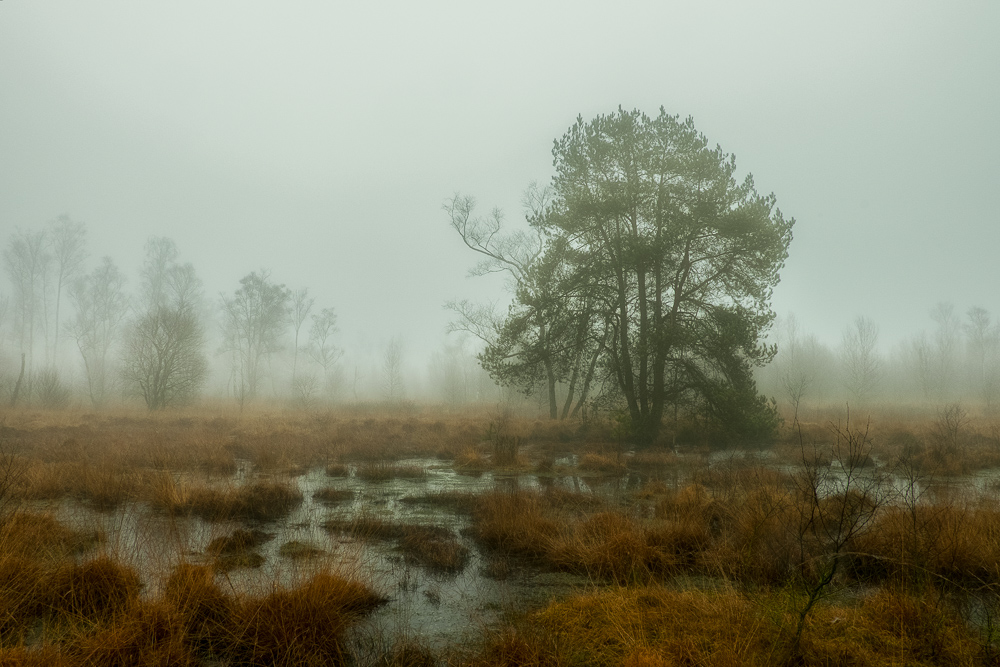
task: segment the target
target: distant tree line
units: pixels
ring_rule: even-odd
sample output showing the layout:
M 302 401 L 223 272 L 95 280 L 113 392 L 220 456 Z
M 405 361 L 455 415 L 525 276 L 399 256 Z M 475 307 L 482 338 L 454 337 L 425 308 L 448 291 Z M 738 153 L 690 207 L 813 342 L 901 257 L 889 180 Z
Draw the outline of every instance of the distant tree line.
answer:
M 210 359 L 227 361 L 227 392 L 240 406 L 261 398 L 268 380 L 268 397 L 285 396 L 305 407 L 335 398 L 346 386 L 336 311 L 330 306 L 314 310 L 315 300 L 306 287 L 294 291 L 273 280 L 268 270 L 253 271 L 242 278 L 233 292 L 209 299 L 192 263 L 183 261 L 173 240 L 159 236 L 149 239 L 134 291 L 113 258 L 104 256 L 88 267 L 87 226 L 64 215 L 45 225 L 16 229 L 3 241 L 0 263 L 7 286 L 0 293 L 0 400 L 5 406 L 66 407 L 77 397 L 96 409 L 114 402 L 142 401 L 151 411 L 193 403 L 204 391 L 211 372 Z M 394 361 L 384 367 L 386 400 L 402 401 L 402 343 L 395 339 L 385 351 Z M 276 352 L 290 360 L 290 386 L 277 386 Z M 354 393 L 362 373 L 356 370 Z
M 793 314 L 781 319 L 770 336 L 778 351 L 771 364 L 759 373 L 761 387 L 784 402 L 794 419 L 805 404 L 822 405 L 840 401 L 863 407 L 884 403 L 906 403 L 939 406 L 960 402 L 992 416 L 1000 406 L 1000 325 L 986 308 L 975 306 L 962 313 L 951 303 L 941 302 L 930 308 L 927 314 L 928 327 L 891 346 L 881 344 L 877 321 L 861 315 L 844 329 L 838 344 L 824 344 L 815 335 L 802 333 Z

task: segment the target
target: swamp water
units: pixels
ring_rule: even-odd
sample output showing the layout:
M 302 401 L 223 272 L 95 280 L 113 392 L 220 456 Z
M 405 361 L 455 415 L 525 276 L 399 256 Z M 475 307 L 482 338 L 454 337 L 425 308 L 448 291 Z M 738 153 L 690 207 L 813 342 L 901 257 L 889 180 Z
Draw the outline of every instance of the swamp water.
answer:
M 432 502 L 414 502 L 414 498 L 449 492 L 479 493 L 496 489 L 536 489 L 555 486 L 570 491 L 598 494 L 613 501 L 637 480 L 523 473 L 460 473 L 435 458 L 396 461 L 395 466 L 424 470 L 423 477 L 365 481 L 352 464 L 346 477 L 328 477 L 321 467 L 295 477 L 254 474 L 248 462 L 241 462 L 238 471 L 230 478 L 186 474 L 174 475 L 180 485 L 230 488 L 257 481 L 286 482 L 302 494 L 303 503 L 280 521 L 253 524 L 252 528 L 268 534 L 268 539 L 254 550 L 262 559 L 256 567 L 237 567 L 217 575 L 217 583 L 236 592 L 266 593 L 278 586 L 292 586 L 317 572 L 326 571 L 363 582 L 389 600 L 357 624 L 350 635 L 357 655 L 376 654 L 400 640 L 413 640 L 432 649 L 464 644 L 508 614 L 523 611 L 595 584 L 584 576 L 548 571 L 512 560 L 497 561 L 466 534 L 471 522 L 467 511 Z M 251 526 L 239 521 L 207 521 L 195 516 L 170 516 L 140 503 L 129 503 L 112 512 L 99 512 L 72 500 L 37 504 L 37 508 L 51 511 L 58 520 L 74 529 L 102 534 L 104 550 L 140 571 L 146 595 L 157 595 L 169 571 L 180 562 L 211 563 L 209 543 Z M 368 518 L 392 523 L 442 527 L 455 532 L 458 543 L 469 551 L 466 564 L 455 572 L 439 571 L 409 561 L 393 541 L 328 531 L 322 525 L 330 519 L 348 522 Z M 331 488 L 353 494 L 342 502 L 322 502 L 312 496 L 318 491 Z M 289 542 L 302 550 L 316 549 L 312 556 L 297 558 L 287 556 Z M 556 461 L 561 468 L 572 465 L 574 458 Z
M 515 561 L 498 561 L 466 534 L 471 522 L 468 513 L 440 503 L 414 502 L 414 498 L 449 492 L 479 493 L 497 489 L 528 490 L 552 487 L 599 496 L 611 506 L 623 504 L 646 478 L 631 473 L 620 476 L 484 472 L 475 474 L 459 473 L 437 459 L 412 459 L 395 462 L 396 467 L 423 469 L 423 477 L 365 481 L 352 464 L 346 477 L 328 477 L 320 467 L 295 477 L 254 474 L 248 461 L 241 462 L 236 474 L 228 478 L 188 475 L 174 476 L 179 484 L 231 487 L 257 481 L 287 482 L 303 495 L 303 503 L 282 520 L 254 525 L 271 537 L 255 549 L 261 559 L 257 567 L 237 567 L 218 575 L 217 582 L 237 592 L 265 593 L 279 586 L 291 586 L 322 570 L 365 582 L 389 601 L 356 625 L 350 634 L 353 653 L 361 657 L 381 654 L 397 642 L 411 640 L 433 649 L 466 644 L 508 614 L 521 612 L 598 584 L 582 576 L 555 572 Z M 105 536 L 104 549 L 140 571 L 148 595 L 157 594 L 166 574 L 179 562 L 210 562 L 209 543 L 248 526 L 236 521 L 209 522 L 195 516 L 169 516 L 136 502 L 109 513 L 98 512 L 71 500 L 40 505 L 54 513 L 57 519 L 78 530 L 97 531 Z M 437 571 L 409 561 L 393 541 L 328 531 L 322 525 L 330 519 L 348 522 L 363 519 L 441 527 L 454 531 L 459 544 L 468 550 L 468 562 L 456 572 Z M 997 471 L 985 471 L 966 479 L 946 484 L 980 490 L 996 487 Z M 767 467 L 790 472 L 792 466 L 776 465 L 757 454 L 746 456 L 711 457 L 709 467 L 740 464 L 740 458 L 751 458 Z M 674 468 L 660 479 L 676 489 L 689 481 L 689 469 Z M 318 501 L 312 494 L 328 488 L 351 493 L 347 500 L 331 503 Z M 310 558 L 292 558 L 281 550 L 290 543 L 318 551 Z M 577 462 L 575 455 L 556 460 L 555 470 L 573 470 Z M 889 475 L 889 487 L 901 488 L 906 480 Z M 833 481 L 841 476 L 831 467 Z

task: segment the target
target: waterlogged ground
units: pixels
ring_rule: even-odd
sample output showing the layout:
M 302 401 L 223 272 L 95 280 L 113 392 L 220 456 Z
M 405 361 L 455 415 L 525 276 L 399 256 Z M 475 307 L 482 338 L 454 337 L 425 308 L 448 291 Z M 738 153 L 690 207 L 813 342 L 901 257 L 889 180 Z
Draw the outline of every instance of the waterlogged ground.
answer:
M 436 459 L 409 459 L 396 462 L 397 467 L 424 470 L 424 477 L 367 481 L 358 476 L 359 465 L 346 465 L 347 477 L 331 477 L 320 467 L 294 477 L 253 474 L 250 463 L 240 460 L 236 474 L 227 478 L 177 474 L 178 483 L 232 486 L 259 480 L 287 481 L 303 495 L 303 502 L 284 520 L 252 526 L 266 534 L 254 550 L 263 562 L 234 567 L 220 577 L 233 591 L 266 592 L 277 586 L 290 586 L 319 570 L 334 571 L 367 583 L 390 600 L 355 628 L 352 637 L 360 655 L 378 653 L 379 646 L 365 646 L 374 642 L 390 646 L 399 639 L 415 639 L 435 650 L 481 636 L 483 629 L 507 615 L 538 607 L 595 583 L 582 576 L 537 568 L 515 559 L 501 559 L 483 549 L 467 534 L 471 521 L 467 512 L 418 499 L 446 492 L 479 493 L 497 489 L 524 490 L 557 487 L 576 492 L 598 494 L 613 504 L 640 483 L 637 476 L 577 475 L 491 472 L 461 473 Z M 170 516 L 140 503 L 129 503 L 112 512 L 100 512 L 68 499 L 35 504 L 35 509 L 51 511 L 66 526 L 101 535 L 104 549 L 139 571 L 146 585 L 143 593 L 156 597 L 165 574 L 179 562 L 211 562 L 211 543 L 247 526 L 246 522 L 204 520 L 196 516 Z M 360 518 L 442 527 L 452 530 L 469 555 L 465 565 L 456 572 L 439 571 L 409 561 L 393 541 L 330 531 L 322 526 L 330 519 L 352 522 Z M 323 502 L 314 497 L 315 492 L 330 488 L 353 494 L 347 501 Z M 571 456 L 556 460 L 557 469 L 571 468 L 577 461 Z M 294 557 L 287 552 L 309 552 L 308 556 Z
M 302 494 L 303 502 L 281 521 L 252 524 L 234 521 L 207 521 L 189 514 L 173 516 L 132 501 L 112 512 L 100 512 L 68 499 L 37 504 L 70 527 L 102 535 L 104 549 L 139 571 L 145 583 L 145 594 L 156 597 L 165 574 L 180 562 L 205 563 L 213 561 L 212 544 L 241 529 L 258 530 L 260 543 L 251 550 L 253 558 L 231 564 L 218 580 L 234 592 L 266 593 L 277 586 L 292 586 L 318 571 L 333 571 L 369 584 L 389 601 L 353 628 L 349 640 L 356 656 L 378 655 L 401 640 L 415 640 L 435 651 L 470 642 L 503 619 L 599 584 L 579 575 L 551 571 L 516 559 L 502 558 L 481 547 L 469 534 L 471 519 L 466 509 L 425 501 L 445 492 L 479 493 L 497 490 L 529 490 L 556 487 L 570 492 L 598 495 L 608 508 L 626 504 L 649 477 L 632 472 L 625 474 L 579 474 L 576 455 L 556 458 L 552 472 L 544 474 L 521 472 L 458 472 L 448 463 L 430 457 L 395 461 L 397 468 L 424 471 L 421 476 L 369 481 L 360 474 L 363 464 L 347 464 L 339 476 L 330 476 L 320 467 L 295 476 L 254 473 L 249 461 L 239 460 L 235 474 L 229 477 L 189 473 L 175 474 L 177 484 L 231 487 L 262 480 L 288 483 Z M 412 561 L 399 549 L 397 541 L 328 530 L 323 525 L 332 520 L 347 524 L 361 520 L 440 527 L 450 530 L 469 555 L 458 571 L 440 571 Z M 918 495 L 930 489 L 964 489 L 979 491 L 997 486 L 998 471 L 983 471 L 956 481 L 913 480 L 871 464 L 850 472 L 838 464 L 825 466 L 824 490 L 834 494 L 850 474 L 855 484 L 871 483 L 879 474 L 887 488 L 902 492 L 909 484 Z M 771 461 L 760 453 L 730 452 L 709 457 L 708 469 L 743 464 L 748 458 L 782 472 L 793 472 L 796 467 Z M 674 490 L 690 482 L 690 468 L 675 466 L 660 481 Z M 320 500 L 315 494 L 333 488 L 347 497 L 333 502 Z

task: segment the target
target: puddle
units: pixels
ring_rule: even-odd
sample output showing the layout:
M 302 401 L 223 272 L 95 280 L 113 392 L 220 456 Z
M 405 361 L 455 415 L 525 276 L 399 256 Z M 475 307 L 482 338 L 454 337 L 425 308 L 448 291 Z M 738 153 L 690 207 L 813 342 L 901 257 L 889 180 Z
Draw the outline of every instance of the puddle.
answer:
M 608 480 L 515 473 L 460 474 L 434 458 L 397 461 L 397 465 L 423 467 L 426 477 L 372 482 L 361 479 L 351 464 L 348 477 L 328 477 L 321 468 L 293 478 L 253 475 L 244 465 L 230 478 L 183 475 L 185 483 L 224 486 L 269 479 L 286 481 L 302 493 L 304 501 L 285 520 L 253 526 L 274 536 L 256 550 L 265 559 L 259 568 L 238 568 L 216 575 L 219 584 L 236 592 L 266 593 L 276 586 L 291 586 L 318 571 L 330 571 L 365 582 L 390 600 L 352 630 L 353 642 L 383 641 L 389 647 L 396 639 L 413 639 L 438 650 L 470 639 L 508 613 L 541 605 L 590 585 L 586 577 L 545 571 L 513 564 L 502 580 L 486 576 L 493 563 L 465 533 L 471 521 L 468 515 L 451 507 L 403 501 L 406 497 L 451 491 L 477 493 L 495 489 L 537 489 L 554 486 L 613 497 L 628 487 L 628 480 Z M 71 500 L 37 504 L 37 508 L 51 511 L 62 523 L 78 529 L 101 532 L 105 537 L 104 550 L 137 569 L 145 584 L 143 594 L 156 597 L 166 575 L 179 562 L 207 563 L 209 543 L 247 525 L 236 521 L 209 522 L 195 516 L 168 516 L 141 503 L 129 503 L 112 512 L 98 512 Z M 456 573 L 439 572 L 408 562 L 393 540 L 369 540 L 325 530 L 322 523 L 330 519 L 350 520 L 363 516 L 398 522 L 442 526 L 452 530 L 470 554 L 466 566 Z M 282 545 L 294 541 L 323 551 L 317 558 L 292 559 L 279 553 Z M 325 487 L 353 493 L 347 501 L 323 503 L 312 496 Z

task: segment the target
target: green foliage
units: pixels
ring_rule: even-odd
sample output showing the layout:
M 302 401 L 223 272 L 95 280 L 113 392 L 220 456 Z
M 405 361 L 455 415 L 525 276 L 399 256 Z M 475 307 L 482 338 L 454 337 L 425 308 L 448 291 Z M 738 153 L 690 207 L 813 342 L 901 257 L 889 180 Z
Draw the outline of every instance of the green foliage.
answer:
M 711 146 L 689 118 L 683 121 L 661 110 L 657 117 L 620 110 L 585 123 L 581 117 L 552 148 L 556 173 L 550 190 L 528 218 L 540 241 L 532 252 L 509 252 L 512 246 L 493 241 L 500 231 L 500 218 L 469 224 L 470 200 L 452 200 L 452 224 L 471 248 L 493 259 L 486 270 L 510 270 L 516 280 L 516 294 L 505 320 L 496 323 L 481 362 L 497 381 L 529 391 L 543 381 L 549 386 L 551 415 L 555 418 L 555 382 L 567 382 L 571 399 L 579 382 L 582 401 L 595 377 L 618 393 L 628 413 L 632 439 L 641 445 L 655 441 L 667 404 L 693 411 L 745 437 L 762 437 L 774 430 L 776 414 L 757 393 L 750 369 L 771 359 L 775 350 L 759 343 L 773 320 L 769 299 L 786 256 L 794 220 L 785 220 L 771 195 L 758 195 L 751 176 L 738 183 L 734 158 Z

